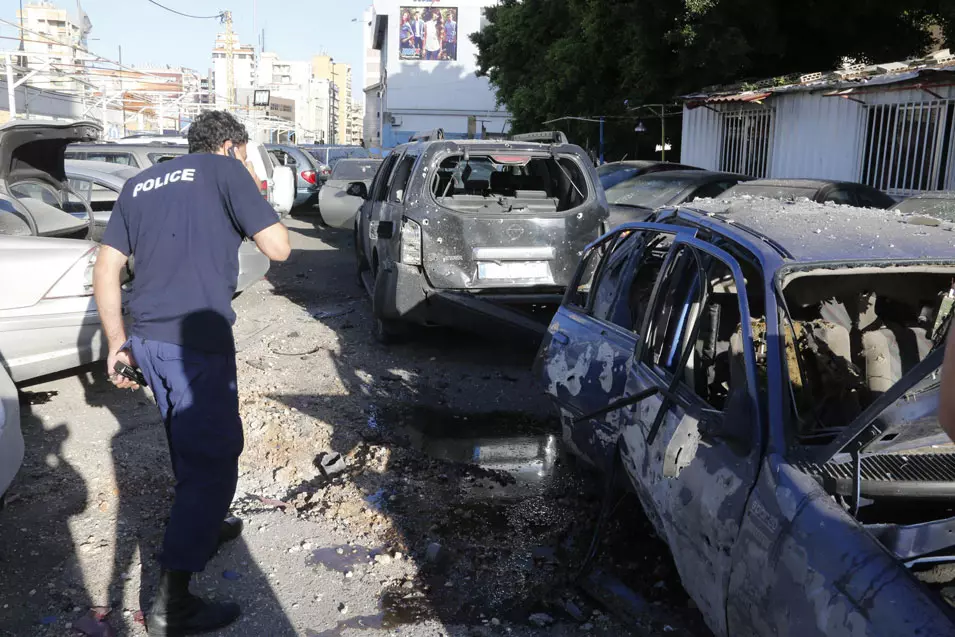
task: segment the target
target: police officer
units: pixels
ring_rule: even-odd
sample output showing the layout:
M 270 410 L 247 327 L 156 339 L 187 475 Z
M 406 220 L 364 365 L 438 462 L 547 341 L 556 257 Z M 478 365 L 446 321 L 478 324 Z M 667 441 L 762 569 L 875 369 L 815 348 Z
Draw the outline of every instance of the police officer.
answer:
M 288 232 L 268 202 L 263 198 L 245 166 L 248 135 L 244 127 L 229 113 L 214 111 L 201 114 L 188 130 L 189 154 L 148 168 L 127 182 L 112 211 L 95 267 L 94 293 L 109 348 L 107 365 L 111 380 L 117 387 L 135 389 L 139 385 L 116 372 L 118 362 L 140 370 L 155 397 L 165 427 L 176 481 L 175 498 L 163 541 L 159 592 L 145 621 L 150 637 L 194 634 L 222 628 L 239 618 L 240 608 L 234 603 L 211 603 L 189 594 L 191 574 L 202 571 L 220 543 L 238 537 L 242 523 L 234 518 L 224 521 L 235 491 L 243 437 L 238 405 L 232 302 L 237 283 L 238 249 L 243 237 L 251 237 L 266 257 L 283 262 L 290 254 Z M 128 339 L 122 317 L 120 276 L 130 257 L 135 257 L 134 275 L 127 301 L 133 324 Z

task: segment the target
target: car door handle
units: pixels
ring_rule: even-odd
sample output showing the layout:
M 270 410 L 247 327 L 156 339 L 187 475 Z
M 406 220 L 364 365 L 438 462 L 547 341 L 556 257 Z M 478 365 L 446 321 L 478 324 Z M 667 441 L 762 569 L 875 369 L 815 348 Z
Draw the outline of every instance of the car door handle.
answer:
M 569 336 L 565 333 L 558 331 L 553 334 L 552 339 L 555 342 L 560 345 L 567 345 L 569 342 Z

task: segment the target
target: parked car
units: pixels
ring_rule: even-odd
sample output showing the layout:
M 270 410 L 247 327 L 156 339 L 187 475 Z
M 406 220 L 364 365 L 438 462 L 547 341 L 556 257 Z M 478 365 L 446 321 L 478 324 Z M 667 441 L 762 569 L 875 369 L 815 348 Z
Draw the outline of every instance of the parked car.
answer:
M 527 313 L 543 305 L 558 304 L 584 247 L 601 233 L 608 215 L 606 199 L 585 151 L 576 146 L 502 141 L 439 141 L 401 145 L 384 160 L 369 189 L 363 181 L 350 184 L 347 194 L 365 199 L 355 224 L 357 261 L 360 275 L 372 295 L 376 337 L 385 343 L 401 336 L 406 323 L 457 325 L 482 329 L 495 322 L 521 328 L 539 337 L 546 325 Z
M 294 207 L 314 206 L 318 201 L 320 167 L 317 161 L 313 156 L 297 146 L 289 144 L 265 144 L 266 148 L 279 165 L 288 166 L 295 175 L 296 183 L 296 195 L 293 203 Z
M 355 218 L 363 202 L 361 198 L 350 195 L 346 192 L 350 184 L 361 181 L 368 188 L 382 162 L 380 159 L 346 159 L 338 162 L 333 170 L 330 178 L 322 188 L 319 197 L 319 208 L 323 221 L 330 227 L 349 230 L 354 228 Z
M 676 163 L 651 160 L 629 160 L 624 161 L 605 163 L 597 168 L 597 174 L 603 188 L 608 189 L 621 182 L 640 175 L 675 170 L 701 170 L 695 167 Z
M 91 210 L 77 199 L 71 200 L 68 183 L 63 173 L 65 147 L 73 141 L 95 139 L 101 132 L 99 125 L 89 122 L 59 123 L 28 121 L 20 120 L 0 126 L 0 157 L 4 158 L 0 166 L 0 235 L 84 238 L 90 234 L 92 222 Z
M 137 138 L 130 140 L 125 140 L 121 143 L 117 142 L 81 143 L 71 144 L 67 149 L 65 155 L 66 159 L 86 160 L 112 163 L 142 169 L 188 153 L 188 146 L 166 142 L 155 141 L 151 142 Z
M 113 206 L 127 180 L 139 173 L 138 169 L 102 162 L 80 161 L 67 161 L 66 166 L 66 174 L 77 193 L 87 198 L 93 210 L 94 220 L 93 240 L 98 242 L 102 237 L 109 220 Z M 270 261 L 259 250 L 252 240 L 244 240 L 239 249 L 239 273 L 237 283 L 236 294 L 243 292 L 251 285 L 265 276 L 270 267 Z
M 282 218 L 291 211 L 295 196 L 295 176 L 290 167 L 284 166 L 277 166 L 272 157 L 263 145 L 257 142 L 250 141 L 247 146 L 247 152 L 248 160 L 252 163 L 259 182 L 260 191 Z
M 342 159 L 351 158 L 363 159 L 370 158 L 371 154 L 366 148 L 359 146 L 335 145 L 307 145 L 302 147 L 318 161 L 320 165 L 319 176 L 319 183 L 323 185 L 328 179 L 337 162 Z
M 97 243 L 101 240 L 114 205 L 126 181 L 141 170 L 120 164 L 108 163 L 100 161 L 74 160 L 67 160 L 64 165 L 68 182 L 73 191 L 70 197 L 78 197 L 88 202 L 93 212 L 93 230 L 89 238 Z M 85 213 L 74 212 L 73 215 L 81 215 Z
M 106 347 L 93 297 L 92 274 L 97 248 L 95 243 L 80 240 L 19 236 L 0 236 L 0 271 L 18 275 L 0 277 L 0 362 L 13 381 L 17 383 L 69 369 L 105 358 Z
M 896 203 L 892 197 L 872 187 L 859 183 L 817 179 L 758 179 L 739 184 L 723 193 L 721 198 L 758 197 L 796 201 L 803 198 L 820 203 L 832 203 L 867 208 L 888 209 Z
M 19 396 L 15 386 L 4 368 L 0 366 L 0 510 L 3 506 L 4 495 L 15 477 L 21 465 L 24 454 L 24 443 L 21 430 L 19 411 Z
M 891 209 L 904 214 L 920 214 L 935 217 L 945 221 L 955 223 L 955 191 L 932 191 L 921 193 L 908 198 L 894 205 Z
M 875 210 L 767 200 L 733 203 L 711 200 L 678 209 L 660 209 L 649 223 L 624 224 L 588 247 L 544 341 L 535 368 L 559 411 L 568 449 L 608 475 L 619 477 L 637 495 L 659 536 L 667 542 L 686 590 L 716 635 L 878 636 L 955 634 L 954 600 L 941 594 L 955 584 L 955 540 L 951 504 L 955 494 L 955 447 L 937 425 L 938 377 L 952 304 L 951 231 L 899 223 L 897 215 Z
M 727 189 L 751 178 L 742 175 L 701 170 L 673 170 L 643 174 L 618 183 L 606 190 L 607 201 L 610 206 L 610 226 L 615 227 L 628 221 L 644 221 L 657 207 L 674 206 L 690 202 L 696 199 L 717 197 Z

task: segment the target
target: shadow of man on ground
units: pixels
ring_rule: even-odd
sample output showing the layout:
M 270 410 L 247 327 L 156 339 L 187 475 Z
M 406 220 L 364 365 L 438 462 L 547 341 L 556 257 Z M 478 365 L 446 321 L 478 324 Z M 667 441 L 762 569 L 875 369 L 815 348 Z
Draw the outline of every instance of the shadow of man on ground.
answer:
M 231 341 L 231 327 L 223 316 L 199 313 L 183 319 L 183 346 L 163 345 L 137 363 L 151 370 L 146 376 L 160 392 L 122 391 L 112 385 L 101 362 L 83 379 L 87 404 L 107 409 L 120 425 L 109 443 L 116 486 L 115 548 L 110 578 L 110 606 L 139 622 L 136 612 L 148 613 L 157 592 L 164 535 L 172 507 L 185 508 L 186 520 L 212 516 L 220 523 L 227 517 L 234 490 L 235 470 L 229 466 L 242 447 L 241 422 L 228 422 L 230 402 L 237 403 L 234 370 L 229 378 L 229 356 L 221 354 L 222 369 L 210 369 L 200 348 L 218 340 Z M 192 592 L 206 599 L 228 598 L 242 605 L 244 614 L 234 625 L 218 634 L 248 634 L 295 635 L 295 631 L 245 542 L 240 538 L 221 546 L 205 571 L 193 577 Z M 187 552 L 203 539 L 179 532 L 174 550 Z M 144 634 L 144 630 L 128 619 L 119 634 Z M 196 488 L 182 490 L 184 480 L 192 480 Z M 231 442 L 222 430 L 231 425 Z M 209 469 L 196 475 L 196 466 Z M 183 454 L 198 454 L 183 459 Z

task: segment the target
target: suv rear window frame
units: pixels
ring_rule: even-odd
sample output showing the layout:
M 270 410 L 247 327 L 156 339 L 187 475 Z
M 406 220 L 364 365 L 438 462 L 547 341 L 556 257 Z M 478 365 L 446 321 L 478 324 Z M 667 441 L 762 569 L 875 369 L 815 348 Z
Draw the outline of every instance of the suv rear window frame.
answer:
M 588 171 L 578 155 L 571 153 L 551 153 L 536 149 L 531 150 L 499 149 L 493 149 L 477 147 L 480 152 L 474 154 L 478 156 L 485 156 L 492 157 L 496 154 L 525 154 L 530 155 L 532 159 L 548 159 L 553 158 L 558 164 L 563 160 L 568 160 L 574 163 L 587 187 L 583 200 L 576 206 L 554 212 L 535 211 L 531 213 L 518 213 L 526 214 L 536 217 L 560 217 L 594 202 L 597 194 L 594 181 L 588 177 Z M 449 158 L 455 156 L 463 156 L 464 152 L 460 150 L 448 150 L 435 153 L 432 157 L 427 159 L 428 170 L 422 178 L 420 170 L 415 170 L 408 184 L 409 188 L 418 188 L 421 181 L 431 203 L 445 210 L 460 214 L 462 211 L 442 204 L 432 191 L 430 184 L 442 163 Z

